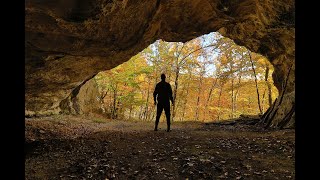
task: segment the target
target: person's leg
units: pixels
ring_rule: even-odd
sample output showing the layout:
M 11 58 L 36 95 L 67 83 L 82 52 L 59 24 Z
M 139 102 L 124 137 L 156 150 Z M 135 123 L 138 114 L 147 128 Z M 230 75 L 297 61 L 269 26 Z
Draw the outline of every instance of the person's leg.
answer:
M 164 108 L 167 122 L 167 132 L 171 131 L 170 130 L 170 102 L 166 104 L 165 104 Z
M 162 104 L 158 102 L 157 107 L 157 112 L 155 124 L 155 129 L 153 130 L 157 131 L 158 129 L 158 125 L 161 114 L 163 110 L 163 105 Z

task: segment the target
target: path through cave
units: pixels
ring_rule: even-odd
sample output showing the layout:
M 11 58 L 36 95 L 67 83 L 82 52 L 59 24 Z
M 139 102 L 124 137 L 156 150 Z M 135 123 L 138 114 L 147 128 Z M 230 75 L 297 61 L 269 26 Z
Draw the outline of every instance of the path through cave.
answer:
M 295 133 L 293 129 L 275 130 L 266 130 L 260 127 L 247 124 L 248 120 L 240 121 L 235 124 L 218 124 L 194 122 L 177 122 L 173 123 L 171 132 L 166 132 L 166 124 L 160 121 L 158 132 L 153 131 L 153 122 L 118 121 L 80 116 L 55 115 L 50 117 L 30 118 L 26 119 L 25 166 L 25 179 L 188 179 L 291 179 L 295 179 Z

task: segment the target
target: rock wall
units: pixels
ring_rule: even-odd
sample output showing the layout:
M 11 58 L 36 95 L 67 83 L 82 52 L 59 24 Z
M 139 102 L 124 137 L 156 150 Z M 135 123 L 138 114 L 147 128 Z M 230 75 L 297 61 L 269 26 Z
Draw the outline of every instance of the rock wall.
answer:
M 291 74 L 286 78 L 289 69 L 295 60 L 295 5 L 293 0 L 169 0 L 142 0 L 138 1 L 130 0 L 71 0 L 67 1 L 61 0 L 27 0 L 25 8 L 25 47 L 26 51 L 25 68 L 26 101 L 25 106 L 26 114 L 37 112 L 46 115 L 59 112 L 60 102 L 68 97 L 72 91 L 84 81 L 101 71 L 110 69 L 128 60 L 133 56 L 158 39 L 162 39 L 166 41 L 180 41 L 184 42 L 210 32 L 217 31 L 223 35 L 232 39 L 239 45 L 245 46 L 252 51 L 266 56 L 275 67 L 274 75 L 275 83 L 280 93 L 287 78 L 285 94 L 294 92 L 294 65 L 291 69 Z M 285 95 L 281 102 L 275 116 L 281 118 L 280 111 L 286 116 L 290 111 L 289 103 L 281 104 L 289 101 L 294 104 L 294 96 Z
M 72 93 L 65 99 L 61 101 L 60 105 L 61 113 L 68 114 L 78 115 L 81 114 L 85 114 L 87 115 L 93 113 L 97 114 L 102 113 L 102 105 L 100 102 L 100 92 L 99 94 L 97 83 L 93 80 L 95 79 L 91 79 L 87 81 L 86 81 L 72 91 Z

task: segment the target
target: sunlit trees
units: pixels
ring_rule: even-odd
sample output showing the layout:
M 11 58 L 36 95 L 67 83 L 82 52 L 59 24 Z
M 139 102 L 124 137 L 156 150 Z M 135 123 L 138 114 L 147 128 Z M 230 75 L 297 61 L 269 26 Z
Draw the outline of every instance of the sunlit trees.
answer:
M 165 72 L 168 82 L 172 85 L 175 105 L 172 109 L 172 120 L 177 120 L 184 121 L 188 120 L 203 121 L 211 121 L 237 117 L 241 114 L 256 114 L 264 112 L 270 105 L 277 96 L 277 92 L 276 88 L 272 86 L 272 80 L 271 76 L 273 68 L 266 58 L 258 54 L 252 53 L 245 48 L 237 45 L 231 40 L 221 36 L 217 33 L 212 33 L 203 37 L 197 38 L 185 43 L 167 42 L 159 40 L 134 57 L 129 61 L 111 70 L 98 74 L 95 78 L 99 86 L 101 94 L 100 100 L 105 103 L 105 112 L 112 118 L 134 119 L 147 121 L 154 120 L 155 116 L 155 107 L 152 99 L 152 94 L 156 83 L 160 81 L 160 74 Z

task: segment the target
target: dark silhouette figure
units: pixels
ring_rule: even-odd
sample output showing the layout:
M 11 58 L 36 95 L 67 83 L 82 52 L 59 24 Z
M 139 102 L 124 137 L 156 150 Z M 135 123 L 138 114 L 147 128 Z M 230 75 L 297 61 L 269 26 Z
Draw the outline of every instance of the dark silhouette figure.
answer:
M 153 130 L 157 131 L 158 129 L 158 125 L 161 114 L 164 108 L 167 122 L 167 132 L 171 131 L 170 130 L 170 99 L 173 105 L 174 103 L 172 95 L 172 89 L 170 84 L 165 81 L 166 76 L 164 75 L 166 74 L 161 74 L 161 82 L 157 83 L 153 94 L 154 100 L 155 105 L 157 105 L 157 112 L 155 124 L 155 129 Z

